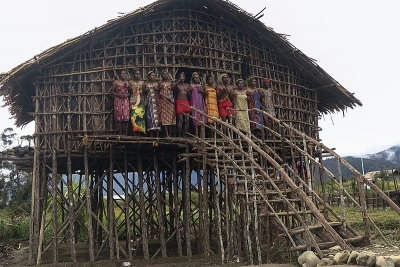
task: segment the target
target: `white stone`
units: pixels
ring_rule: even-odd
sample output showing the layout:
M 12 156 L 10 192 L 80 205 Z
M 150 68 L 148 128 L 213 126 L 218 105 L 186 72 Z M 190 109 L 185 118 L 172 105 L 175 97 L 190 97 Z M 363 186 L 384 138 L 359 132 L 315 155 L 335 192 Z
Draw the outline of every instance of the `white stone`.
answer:
M 338 264 L 343 264 L 347 263 L 348 259 L 349 259 L 350 253 L 348 250 L 344 250 L 342 251 L 341 251 L 337 253 L 336 254 L 334 258 L 335 263 Z
M 352 251 L 350 254 L 350 255 L 348 259 L 347 264 L 357 264 L 356 260 L 359 254 L 357 251 Z
M 376 254 L 372 252 L 368 251 L 361 251 L 356 259 L 357 265 L 359 265 L 371 267 L 375 265 L 376 261 Z
M 304 263 L 305 265 L 306 263 L 307 267 L 316 267 L 316 266 L 319 261 L 320 260 L 318 256 L 316 256 L 314 252 L 310 251 L 306 251 L 300 255 L 298 259 L 298 262 L 302 267 Z
M 393 259 L 389 257 L 383 256 L 377 256 L 376 258 L 376 262 L 375 266 L 378 267 L 395 267 Z

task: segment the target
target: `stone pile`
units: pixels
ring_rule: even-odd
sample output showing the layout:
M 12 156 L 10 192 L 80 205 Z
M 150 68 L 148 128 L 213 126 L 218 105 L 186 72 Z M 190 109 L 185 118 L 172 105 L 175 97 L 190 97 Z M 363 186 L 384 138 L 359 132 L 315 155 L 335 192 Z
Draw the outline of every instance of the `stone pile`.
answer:
M 350 252 L 346 250 L 341 250 L 338 246 L 332 248 L 328 250 L 327 256 L 321 259 L 312 251 L 307 251 L 301 254 L 298 259 L 298 263 L 303 267 L 317 267 L 337 265 L 356 265 L 370 267 L 400 267 L 400 255 L 387 255 L 383 256 L 376 253 L 372 251 L 354 251 Z

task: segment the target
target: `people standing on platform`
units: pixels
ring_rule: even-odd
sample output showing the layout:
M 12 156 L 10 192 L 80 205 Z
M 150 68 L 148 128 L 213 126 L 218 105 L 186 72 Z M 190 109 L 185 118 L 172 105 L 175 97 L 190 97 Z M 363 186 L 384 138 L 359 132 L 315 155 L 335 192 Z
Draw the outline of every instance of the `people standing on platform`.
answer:
M 217 94 L 218 104 L 219 114 L 222 120 L 226 122 L 229 117 L 233 115 L 234 115 L 234 110 L 232 102 L 233 102 L 233 92 L 232 87 L 229 83 L 230 80 L 228 74 L 224 73 L 224 74 L 220 75 L 217 87 Z
M 253 109 L 261 109 L 261 101 L 259 90 L 257 87 L 257 82 L 256 78 L 251 78 L 249 82 L 249 86 L 247 88 L 248 104 L 249 112 L 250 124 L 250 128 L 255 135 L 257 132 L 262 130 L 263 124 L 263 118 L 262 113 Z
M 185 73 L 181 72 L 179 75 L 178 82 L 173 85 L 173 89 L 174 93 L 176 109 L 177 121 L 178 136 L 182 138 L 182 128 L 184 132 L 184 136 L 186 136 L 186 132 L 188 132 L 189 128 L 189 117 L 183 115 L 184 113 L 188 114 L 191 113 L 190 103 L 189 100 L 191 96 L 190 85 L 185 82 Z
M 262 110 L 275 117 L 276 113 L 274 103 L 274 91 L 272 87 L 271 86 L 271 80 L 268 78 L 264 78 L 262 81 L 263 87 L 262 85 L 261 96 L 261 104 Z M 275 125 L 272 119 L 267 116 L 267 115 L 263 114 L 264 123 L 270 130 L 274 131 L 274 125 Z M 266 129 L 266 136 L 270 138 L 272 138 L 272 136 L 268 133 L 268 129 Z
M 237 128 L 242 131 L 246 133 L 250 132 L 250 124 L 248 110 L 248 102 L 247 89 L 244 85 L 244 83 L 243 79 L 238 79 L 236 82 L 236 86 L 237 86 L 234 90 L 234 96 L 235 118 L 235 123 Z
M 146 93 L 146 125 L 147 131 L 150 131 L 151 137 L 154 137 L 154 130 L 156 133 L 156 137 L 159 137 L 159 132 L 161 129 L 160 113 L 159 98 L 159 92 L 158 83 L 156 80 L 156 76 L 154 72 L 150 71 L 147 76 L 147 80 L 144 84 L 144 90 Z
M 161 71 L 161 80 L 159 84 L 159 95 L 160 111 L 160 115 L 161 125 L 164 126 L 166 137 L 172 137 L 172 129 L 176 124 L 175 100 L 172 88 L 172 83 L 170 75 L 167 71 Z
M 114 80 L 114 81 L 110 90 L 111 93 L 114 97 L 114 114 L 119 135 L 128 135 L 128 127 L 130 107 L 129 101 L 130 91 L 129 87 L 129 83 L 126 79 L 126 72 L 123 70 L 117 70 L 118 79 Z
M 199 73 L 195 72 L 192 75 L 190 87 L 191 94 L 190 101 L 192 107 L 200 111 L 192 110 L 192 117 L 193 117 L 192 121 L 195 128 L 196 134 L 196 136 L 203 137 L 204 139 L 205 135 L 204 131 L 204 127 L 205 126 L 201 127 L 202 123 L 206 122 L 206 117 L 199 112 L 207 113 L 207 110 L 204 101 L 204 90 L 201 84 Z
M 141 133 L 146 133 L 146 125 L 145 100 L 143 88 L 145 82 L 141 80 L 141 73 L 139 69 L 133 69 L 133 78 L 129 82 L 130 86 L 132 89 L 132 94 L 130 98 L 130 103 L 131 107 L 130 114 L 130 118 L 132 126 L 132 130 L 134 135 L 138 135 Z
M 205 96 L 205 103 L 207 110 L 207 115 L 211 117 L 210 119 L 209 117 L 207 122 L 209 123 L 213 123 L 213 121 L 211 118 L 216 118 L 219 119 L 218 104 L 217 99 L 217 95 L 214 83 L 214 78 L 211 76 L 206 76 L 206 82 L 204 86 Z

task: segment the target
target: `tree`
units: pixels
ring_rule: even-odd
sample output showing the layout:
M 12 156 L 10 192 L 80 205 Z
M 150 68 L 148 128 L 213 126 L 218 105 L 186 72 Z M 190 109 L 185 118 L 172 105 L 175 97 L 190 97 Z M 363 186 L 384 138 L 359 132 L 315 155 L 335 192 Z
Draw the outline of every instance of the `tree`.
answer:
M 19 207 L 29 205 L 30 199 L 31 177 L 31 173 L 20 169 L 12 160 L 6 160 L 9 158 L 13 157 L 17 148 L 21 148 L 24 141 L 28 141 L 29 147 L 33 137 L 28 135 L 20 137 L 19 146 L 12 149 L 9 148 L 17 141 L 17 135 L 12 128 L 5 128 L 1 134 L 0 155 L 3 160 L 0 161 L 0 208 L 13 207 L 13 211 L 17 212 Z M 22 207 L 23 211 L 30 208 Z
M 386 181 L 388 184 L 388 189 L 390 189 L 389 186 L 389 181 L 391 178 L 391 170 L 380 170 L 379 172 L 374 174 L 374 178 L 375 180 L 379 179 L 381 181 L 382 191 L 384 191 L 384 185 Z

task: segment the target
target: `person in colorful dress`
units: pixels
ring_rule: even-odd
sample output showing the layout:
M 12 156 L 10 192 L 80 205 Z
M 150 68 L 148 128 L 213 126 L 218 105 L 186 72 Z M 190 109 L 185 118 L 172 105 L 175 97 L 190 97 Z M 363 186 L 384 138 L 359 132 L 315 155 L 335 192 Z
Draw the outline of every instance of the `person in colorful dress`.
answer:
M 207 113 L 210 117 L 219 118 L 218 106 L 217 101 L 217 97 L 216 90 L 214 84 L 214 78 L 211 76 L 206 76 L 206 84 L 204 85 L 205 97 L 205 102 L 207 110 Z M 208 118 L 208 123 L 213 123 L 213 120 L 210 118 Z
M 217 89 L 217 94 L 218 104 L 219 114 L 222 120 L 226 121 L 228 117 L 234 115 L 234 111 L 232 101 L 233 103 L 233 92 L 232 87 L 229 83 L 229 78 L 228 74 L 222 74 L 219 79 Z
M 166 133 L 166 137 L 170 137 L 172 134 L 172 128 L 176 123 L 175 101 L 172 89 L 172 84 L 169 73 L 166 71 L 162 71 L 161 76 L 161 80 L 159 84 L 160 91 L 159 92 L 160 114 L 161 123 L 164 127 L 165 133 Z
M 263 124 L 263 117 L 261 112 L 252 109 L 255 109 L 253 108 L 260 109 L 261 109 L 261 105 L 259 89 L 257 89 L 257 82 L 256 78 L 251 78 L 249 82 L 249 85 L 247 89 L 248 103 L 249 112 L 250 124 L 250 128 L 253 132 L 254 134 L 258 132 L 256 131 L 261 131 Z
M 194 72 L 192 75 L 190 88 L 191 92 L 191 96 L 190 100 L 191 106 L 200 111 L 204 113 L 208 113 L 204 102 L 204 90 L 200 82 L 200 77 L 198 73 Z M 204 128 L 203 126 L 200 132 L 199 130 L 199 126 L 200 128 L 202 122 L 206 122 L 205 116 L 195 110 L 192 110 L 192 115 L 193 119 L 192 121 L 196 131 L 196 135 L 201 137 L 205 137 Z
M 110 91 L 114 98 L 114 114 L 116 122 L 119 135 L 128 135 L 128 131 L 129 113 L 130 110 L 129 99 L 130 94 L 129 83 L 126 79 L 126 72 L 122 70 L 117 71 L 118 78 L 112 84 Z
M 141 80 L 141 73 L 139 69 L 133 69 L 133 78 L 129 82 L 130 86 L 132 89 L 132 95 L 130 99 L 130 103 L 131 107 L 130 114 L 132 129 L 134 135 L 138 135 L 141 133 L 146 133 L 146 123 L 144 93 L 143 89 L 144 81 Z
M 271 86 L 271 82 L 269 78 L 265 78 L 262 80 L 263 86 L 261 92 L 261 106 L 262 110 L 268 113 L 273 116 L 276 116 L 276 112 L 275 110 L 273 98 L 274 92 L 273 88 Z M 263 114 L 264 124 L 270 129 L 275 130 L 275 125 L 272 119 L 271 119 L 266 115 Z M 268 133 L 268 129 L 266 129 L 266 136 L 272 138 L 272 136 Z
M 154 137 L 154 130 L 156 133 L 156 137 L 159 137 L 159 132 L 161 129 L 160 111 L 159 100 L 159 93 L 158 82 L 156 81 L 156 77 L 154 71 L 150 71 L 147 76 L 147 80 L 144 84 L 144 90 L 146 94 L 146 125 L 147 131 L 150 131 L 151 137 Z
M 178 136 L 182 138 L 182 129 L 184 129 L 184 134 L 186 137 L 186 133 L 189 129 L 189 120 L 188 116 L 183 116 L 184 113 L 191 113 L 190 103 L 189 100 L 191 96 L 190 85 L 185 82 L 185 73 L 181 72 L 179 75 L 179 81 L 173 85 L 173 89 L 174 93 L 176 108 L 178 135 Z
M 238 79 L 236 82 L 236 88 L 235 88 L 233 93 L 235 98 L 234 97 L 235 117 L 236 127 L 240 130 L 246 133 L 250 132 L 250 124 L 248 112 L 248 104 L 247 89 L 244 85 L 244 81 L 242 79 Z

